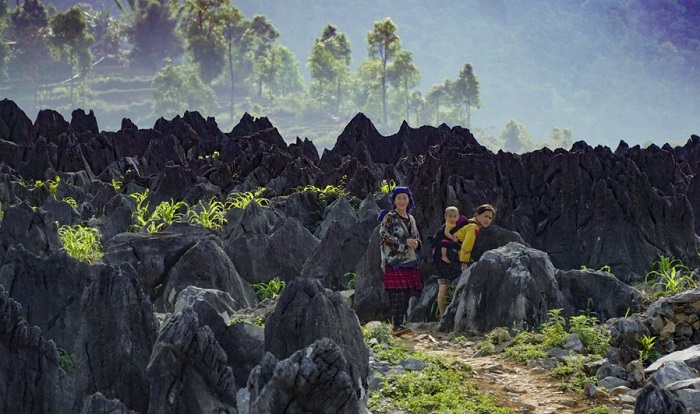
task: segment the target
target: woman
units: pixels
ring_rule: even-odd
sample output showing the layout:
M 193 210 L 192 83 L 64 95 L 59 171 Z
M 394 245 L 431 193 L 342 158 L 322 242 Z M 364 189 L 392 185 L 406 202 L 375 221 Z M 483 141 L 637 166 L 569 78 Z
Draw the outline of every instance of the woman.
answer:
M 418 271 L 418 262 L 416 251 L 420 246 L 420 239 L 415 220 L 410 213 L 414 208 L 414 203 L 412 195 L 408 187 L 394 187 L 388 199 L 393 206 L 393 210 L 380 214 L 380 244 L 382 267 L 384 271 L 384 287 L 390 297 L 393 327 L 391 334 L 397 337 L 411 331 L 402 325 L 408 309 L 409 298 L 412 291 L 419 291 L 422 287 L 421 281 Z

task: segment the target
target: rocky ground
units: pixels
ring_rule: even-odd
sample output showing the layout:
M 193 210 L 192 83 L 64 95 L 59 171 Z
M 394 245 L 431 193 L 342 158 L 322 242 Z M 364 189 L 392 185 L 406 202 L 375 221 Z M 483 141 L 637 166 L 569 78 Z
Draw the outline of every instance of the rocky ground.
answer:
M 518 413 L 543 414 L 568 413 L 585 413 L 593 407 L 604 405 L 613 408 L 617 412 L 632 412 L 633 406 L 625 406 L 616 398 L 602 395 L 598 398 L 587 397 L 580 393 L 559 391 L 559 381 L 549 375 L 548 371 L 540 367 L 531 367 L 508 358 L 500 354 L 477 356 L 477 345 L 481 338 L 475 337 L 460 341 L 450 341 L 447 334 L 428 328 L 418 330 L 402 337 L 407 346 L 411 350 L 438 354 L 458 360 L 472 367 L 475 372 L 473 379 L 477 384 L 480 392 L 489 393 L 495 396 L 499 406 L 507 407 Z

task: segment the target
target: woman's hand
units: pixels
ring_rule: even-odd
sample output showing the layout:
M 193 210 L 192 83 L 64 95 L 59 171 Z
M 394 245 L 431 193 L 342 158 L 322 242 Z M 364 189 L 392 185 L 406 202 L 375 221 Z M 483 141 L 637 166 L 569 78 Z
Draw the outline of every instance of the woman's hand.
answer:
M 415 249 L 418 247 L 419 243 L 418 239 L 408 238 L 406 242 L 406 246 L 410 249 Z

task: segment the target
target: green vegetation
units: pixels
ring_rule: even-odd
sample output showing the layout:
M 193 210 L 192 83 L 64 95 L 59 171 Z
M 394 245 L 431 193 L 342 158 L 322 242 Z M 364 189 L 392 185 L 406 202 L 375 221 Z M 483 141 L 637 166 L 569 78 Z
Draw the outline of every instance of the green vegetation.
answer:
M 77 210 L 78 206 L 76 201 L 74 198 L 70 197 L 66 197 L 62 200 L 68 204 L 73 208 Z
M 186 214 L 179 211 L 184 208 L 185 210 L 189 211 L 189 207 L 186 202 L 182 201 L 175 202 L 174 199 L 171 198 L 170 202 L 161 202 L 155 209 L 151 220 L 161 220 L 169 225 L 176 221 L 181 221 Z
M 332 184 L 327 185 L 323 188 L 320 188 L 313 185 L 309 185 L 302 187 L 297 187 L 294 192 L 301 192 L 299 193 L 308 192 L 312 192 L 317 194 L 320 204 L 324 207 L 330 204 L 338 198 L 349 195 L 349 192 L 344 189 L 344 181 L 341 182 L 339 186 L 331 185 Z
M 111 183 L 112 187 L 116 190 L 114 191 L 118 191 L 121 189 L 122 185 L 122 180 L 114 178 L 112 178 Z M 123 180 L 123 177 L 122 178 Z
M 347 281 L 346 289 L 348 290 L 352 290 L 356 289 L 357 285 L 357 273 L 353 272 L 349 272 L 344 275 L 345 277 L 349 276 L 350 278 L 348 282 Z
M 615 409 L 604 405 L 600 405 L 590 409 L 586 411 L 586 414 L 613 414 L 617 412 Z
M 553 370 L 551 375 L 561 381 L 559 387 L 561 391 L 568 391 L 581 392 L 587 384 L 593 383 L 594 385 L 597 381 L 597 377 L 586 375 L 583 364 L 584 360 L 583 356 L 579 355 L 574 355 L 573 350 L 566 362 L 559 365 Z
M 389 194 L 396 186 L 396 182 L 392 179 L 390 180 L 382 180 L 380 184 L 380 189 L 381 193 L 385 194 Z
M 99 230 L 87 226 L 77 225 L 75 226 L 62 226 L 58 228 L 58 233 L 63 245 L 65 251 L 72 257 L 88 263 L 92 263 L 101 258 L 102 254 L 101 250 L 102 248 L 100 240 L 101 236 Z
M 74 371 L 75 367 L 75 357 L 62 348 L 58 348 L 58 364 L 61 369 L 70 375 Z
M 224 216 L 227 211 L 225 205 L 214 197 L 212 197 L 207 203 L 200 200 L 198 204 L 190 210 L 188 221 L 213 230 L 221 230 L 227 221 Z
M 655 348 L 655 341 L 657 337 L 653 336 L 644 335 L 637 340 L 640 347 L 639 352 L 639 359 L 642 364 L 648 364 L 654 362 L 659 357 L 659 353 Z
M 652 263 L 651 269 L 647 274 L 645 278 L 644 284 L 651 287 L 652 297 L 665 296 L 670 296 L 685 290 L 697 288 L 697 282 L 695 281 L 689 268 L 678 259 L 662 256 L 658 260 Z
M 234 208 L 243 209 L 252 202 L 262 206 L 269 205 L 269 200 L 260 196 L 265 192 L 265 188 L 263 187 L 253 191 L 241 192 L 237 193 L 229 194 L 226 199 L 225 204 L 226 208 L 230 209 Z
M 260 300 L 277 298 L 286 285 L 287 284 L 277 277 L 266 283 L 258 283 L 251 285 L 256 292 Z
M 4 215 L 5 213 L 3 204 L 0 201 L 0 222 L 2 222 L 4 218 Z
M 372 328 L 363 327 L 363 334 L 367 343 L 373 350 L 377 359 L 396 364 L 407 358 L 413 358 L 422 361 L 425 365 L 422 370 L 408 371 L 399 375 L 387 375 L 381 389 L 372 393 L 369 398 L 368 407 L 373 413 L 390 413 L 398 411 L 416 413 L 463 413 L 467 412 L 505 414 L 513 411 L 497 406 L 492 395 L 479 393 L 475 386 L 470 380 L 473 370 L 460 362 L 440 356 L 409 352 L 402 340 L 388 336 L 389 328 L 386 323 Z
M 595 378 L 587 376 L 583 368 L 583 363 L 588 360 L 595 360 L 606 354 L 610 346 L 610 334 L 606 326 L 598 324 L 598 319 L 585 314 L 571 317 L 569 321 L 569 329 L 567 333 L 565 318 L 561 316 L 561 309 L 554 309 L 549 311 L 548 321 L 541 326 L 541 333 L 522 331 L 513 339 L 512 344 L 504 350 L 505 355 L 524 363 L 532 359 L 548 358 L 547 351 L 554 347 L 563 347 L 568 334 L 577 334 L 588 352 L 586 357 L 572 354 L 565 363 L 561 364 L 552 372 L 552 376 L 561 380 L 560 389 L 565 390 L 581 391 L 586 383 L 595 382 Z

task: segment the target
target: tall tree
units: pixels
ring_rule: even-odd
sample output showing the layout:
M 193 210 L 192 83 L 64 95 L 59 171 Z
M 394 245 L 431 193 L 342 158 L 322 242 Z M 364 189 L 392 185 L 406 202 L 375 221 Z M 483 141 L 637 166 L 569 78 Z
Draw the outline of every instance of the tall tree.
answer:
M 531 138 L 524 126 L 514 119 L 510 119 L 506 124 L 499 137 L 503 145 L 503 150 L 510 152 L 523 152 L 532 150 L 534 146 Z
M 405 108 L 406 122 L 410 123 L 410 95 L 409 90 L 420 83 L 421 77 L 418 67 L 414 63 L 412 57 L 412 53 L 408 51 L 402 50 L 397 53 L 394 62 L 389 73 L 389 77 L 392 84 L 396 87 L 401 90 L 405 104 Z
M 338 31 L 335 26 L 328 24 L 324 29 L 320 38 L 316 39 L 310 56 L 307 64 L 311 72 L 311 76 L 316 80 L 318 87 L 318 99 L 322 109 L 326 85 L 335 85 L 334 108 L 334 112 L 337 116 L 344 95 L 343 86 L 347 81 L 351 59 L 351 48 L 350 43 L 347 37 L 344 33 Z
M 278 68 L 277 76 L 273 82 L 272 86 L 277 90 L 280 95 L 286 95 L 289 93 L 303 91 L 304 89 L 304 83 L 303 78 L 299 70 L 300 64 L 295 55 L 286 47 L 281 45 L 275 48 L 275 53 L 277 54 Z
M 263 58 L 265 58 L 271 49 L 274 42 L 279 38 L 280 34 L 277 28 L 263 15 L 254 15 L 247 29 L 251 33 L 252 44 L 253 62 L 257 64 L 255 66 L 255 75 L 258 87 L 258 96 L 262 97 L 262 87 L 264 80 L 261 71 L 262 67 L 258 66 L 257 63 L 264 63 Z
M 0 81 L 4 80 L 7 76 L 8 63 L 10 58 L 11 53 L 10 49 L 8 45 L 4 40 L 5 31 L 7 27 L 6 21 L 7 13 L 7 9 L 6 0 L 0 0 Z
M 436 125 L 439 125 L 440 121 L 440 103 L 447 98 L 449 98 L 449 96 L 451 85 L 451 81 L 447 80 L 442 84 L 433 84 L 427 96 L 428 101 L 435 103 L 436 122 L 435 120 Z
M 185 37 L 187 41 L 187 51 L 199 70 L 200 77 L 204 83 L 210 84 L 222 73 L 224 66 L 226 49 L 222 33 L 224 13 L 220 12 L 222 6 L 226 6 L 229 0 L 187 0 L 182 9 L 186 11 L 185 26 Z
M 399 37 L 395 34 L 397 27 L 389 17 L 385 19 L 374 23 L 374 28 L 367 35 L 366 39 L 369 46 L 368 51 L 370 59 L 378 59 L 381 63 L 381 82 L 383 121 L 386 125 L 387 121 L 386 95 L 387 91 L 387 72 L 388 66 L 393 60 L 395 56 L 401 49 L 401 42 Z
M 21 86 L 33 95 L 32 106 L 36 108 L 36 100 L 38 88 L 44 74 L 45 68 L 49 66 L 50 58 L 49 50 L 44 40 L 48 25 L 48 16 L 43 3 L 39 0 L 27 0 L 9 13 L 10 21 L 8 29 L 9 40 L 14 42 L 14 49 L 13 58 L 9 66 L 13 78 L 22 79 Z
M 476 108 L 480 107 L 479 96 L 479 79 L 474 75 L 472 66 L 470 63 L 466 63 L 460 72 L 457 80 L 454 85 L 452 93 L 453 97 L 458 105 L 464 105 L 466 116 L 466 122 L 467 128 L 470 128 L 470 110 L 472 107 Z
M 229 98 L 229 106 L 231 122 L 234 122 L 235 110 L 235 91 L 238 80 L 245 78 L 246 73 L 250 71 L 251 65 L 248 64 L 247 55 L 252 46 L 251 32 L 248 29 L 250 22 L 246 20 L 240 10 L 234 6 L 226 5 L 220 11 L 223 23 L 222 34 L 224 40 L 226 61 L 228 70 L 230 91 Z
M 153 115 L 160 117 L 173 117 L 182 113 L 186 110 L 193 111 L 199 111 L 205 114 L 210 113 L 216 109 L 216 97 L 212 88 L 204 83 L 199 79 L 197 71 L 190 67 L 166 65 L 163 69 L 156 74 L 152 83 L 153 103 Z
M 414 112 L 416 125 L 420 125 L 422 122 L 424 114 L 426 111 L 427 104 L 425 99 L 420 91 L 415 91 L 411 94 L 410 101 L 410 109 Z
M 83 104 L 84 102 L 84 88 L 91 65 L 92 55 L 89 48 L 94 42 L 93 37 L 87 31 L 87 26 L 84 14 L 76 5 L 65 12 L 59 12 L 53 16 L 50 21 L 50 30 L 47 36 L 47 42 L 51 51 L 52 56 L 55 60 L 61 61 L 64 56 L 72 69 L 70 80 L 70 86 L 71 108 L 74 108 L 74 79 L 77 75 L 81 78 Z
M 176 11 L 177 0 L 126 0 L 127 7 L 125 7 L 121 0 L 114 0 L 127 22 L 125 33 L 132 46 L 130 58 L 135 64 L 145 67 L 160 68 L 167 58 L 171 58 L 179 56 L 183 52 L 182 43 L 177 31 L 179 16 Z

